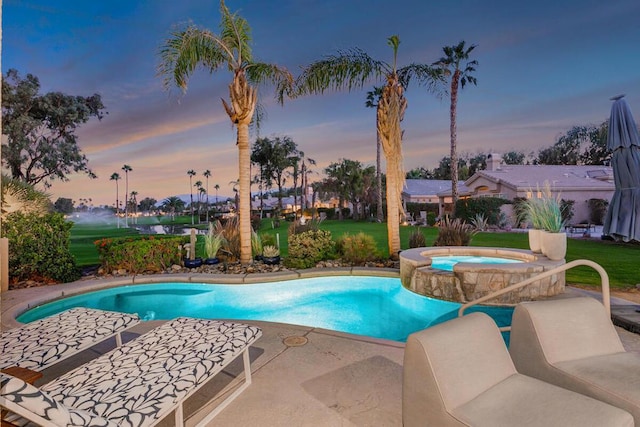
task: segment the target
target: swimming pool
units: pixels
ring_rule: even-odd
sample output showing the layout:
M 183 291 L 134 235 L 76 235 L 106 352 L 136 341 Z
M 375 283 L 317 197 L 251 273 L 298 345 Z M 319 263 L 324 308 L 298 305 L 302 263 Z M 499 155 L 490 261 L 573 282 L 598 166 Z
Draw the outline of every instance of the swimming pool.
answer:
M 435 256 L 431 257 L 432 262 L 431 264 L 431 268 L 449 271 L 453 271 L 453 266 L 458 263 L 492 264 L 522 263 L 522 260 L 498 257 L 467 255 L 446 255 L 444 256 Z
M 255 284 L 232 285 L 216 284 L 170 283 L 125 286 L 88 293 L 57 300 L 32 309 L 20 315 L 16 320 L 26 323 L 75 307 L 93 308 L 138 314 L 144 320 L 168 320 L 179 316 L 268 321 L 322 328 L 355 334 L 404 342 L 409 334 L 457 316 L 458 303 L 438 300 L 416 294 L 403 288 L 399 279 L 361 276 L 331 276 Z M 512 309 L 500 307 L 480 307 L 479 310 L 487 312 L 502 326 L 510 324 Z

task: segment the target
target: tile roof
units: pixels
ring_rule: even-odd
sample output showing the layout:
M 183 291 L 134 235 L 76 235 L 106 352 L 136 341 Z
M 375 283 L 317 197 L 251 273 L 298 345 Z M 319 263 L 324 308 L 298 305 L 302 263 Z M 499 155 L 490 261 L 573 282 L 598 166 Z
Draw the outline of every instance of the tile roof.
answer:
M 612 168 L 607 166 L 591 165 L 503 165 L 496 170 L 480 170 L 465 182 L 468 187 L 473 188 L 473 183 L 481 177 L 488 179 L 494 182 L 500 182 L 504 185 L 520 191 L 538 187 L 542 188 L 547 180 L 556 190 L 605 190 L 615 188 Z

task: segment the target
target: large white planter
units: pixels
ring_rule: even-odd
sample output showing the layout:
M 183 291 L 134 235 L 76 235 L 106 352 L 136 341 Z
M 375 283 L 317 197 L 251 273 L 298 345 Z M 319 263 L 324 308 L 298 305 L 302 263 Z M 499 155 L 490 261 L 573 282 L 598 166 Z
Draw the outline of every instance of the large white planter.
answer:
M 541 253 L 541 233 L 544 231 L 537 229 L 529 229 L 528 234 L 529 242 L 529 246 L 532 252 L 537 253 Z
M 544 255 L 551 260 L 556 261 L 564 259 L 566 255 L 567 243 L 566 233 L 557 233 L 543 232 L 541 236 L 541 247 L 543 255 Z

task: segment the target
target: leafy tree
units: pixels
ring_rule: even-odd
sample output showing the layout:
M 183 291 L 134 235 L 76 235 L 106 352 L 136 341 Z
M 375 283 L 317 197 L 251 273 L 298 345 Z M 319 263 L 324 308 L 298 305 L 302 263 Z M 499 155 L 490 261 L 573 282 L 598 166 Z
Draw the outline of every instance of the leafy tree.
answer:
M 589 143 L 580 156 L 581 162 L 586 165 L 596 165 L 609 164 L 611 157 L 611 152 L 607 146 L 607 139 L 609 124 L 610 121 L 606 120 L 597 127 L 593 126 L 589 126 L 587 129 Z
M 375 187 L 375 167 L 364 167 L 359 161 L 343 159 L 339 162 L 332 162 L 325 170 L 327 177 L 324 181 L 323 189 L 325 193 L 332 194 L 339 199 L 339 219 L 342 219 L 342 207 L 345 202 L 350 202 L 354 208 L 353 212 L 356 220 L 364 209 L 361 209 L 361 203 L 368 200 L 371 204 L 372 199 L 371 195 Z
M 349 91 L 361 88 L 372 79 L 385 82 L 382 93 L 377 105 L 377 128 L 387 162 L 387 226 L 390 257 L 397 258 L 400 248 L 400 236 L 399 232 L 400 214 L 402 210 L 401 195 L 404 184 L 404 174 L 402 162 L 402 135 L 401 124 L 407 104 L 404 95 L 404 87 L 412 76 L 432 88 L 436 76 L 431 67 L 424 65 L 414 64 L 398 69 L 397 64 L 397 56 L 400 39 L 396 34 L 388 38 L 387 41 L 393 52 L 393 62 L 389 63 L 373 59 L 361 49 L 342 51 L 306 66 L 296 81 L 297 90 L 295 95 L 320 94 L 329 88 L 337 90 L 345 89 Z
M 472 45 L 465 49 L 465 41 L 461 41 L 456 46 L 447 46 L 443 47 L 444 56 L 433 64 L 439 66 L 444 75 L 450 78 L 450 125 L 451 163 L 452 199 L 454 207 L 458 199 L 458 167 L 457 144 L 457 105 L 459 84 L 463 90 L 465 86 L 468 83 L 476 85 L 477 81 L 475 77 L 471 75 L 476 69 L 478 62 L 474 60 L 466 62 L 469 58 L 470 54 L 477 45 Z
M 282 203 L 283 187 L 285 180 L 285 171 L 293 167 L 297 160 L 299 161 L 297 146 L 295 142 L 289 136 L 268 138 L 259 138 L 254 142 L 250 158 L 254 164 L 260 165 L 261 178 L 267 188 L 271 188 L 274 182 L 278 189 L 278 207 L 281 211 L 283 207 Z
M 70 214 L 73 212 L 74 208 L 74 204 L 72 200 L 73 199 L 60 197 L 55 201 L 54 206 L 54 211 L 59 213 L 66 214 Z
M 523 152 L 515 151 L 510 151 L 508 152 L 503 154 L 502 157 L 503 162 L 508 165 L 524 165 L 524 163 L 526 156 Z
M 433 172 L 423 167 L 417 167 L 413 169 L 412 169 L 406 173 L 406 179 L 434 179 L 433 176 Z
M 143 212 L 148 212 L 152 210 L 155 206 L 157 204 L 157 200 L 153 198 L 147 197 L 146 197 L 140 201 L 138 205 L 138 208 Z
M 229 87 L 230 95 L 230 105 L 223 99 L 223 105 L 233 125 L 237 126 L 237 143 L 239 154 L 239 196 L 240 260 L 242 264 L 249 264 L 252 259 L 251 239 L 250 170 L 250 158 L 249 125 L 256 109 L 257 101 L 257 90 L 252 84 L 263 82 L 271 82 L 277 86 L 278 99 L 281 103 L 285 94 L 290 92 L 293 78 L 289 72 L 275 65 L 253 61 L 249 23 L 237 14 L 232 14 L 221 0 L 220 5 L 221 19 L 219 35 L 191 24 L 184 30 L 174 31 L 171 37 L 166 40 L 160 51 L 161 62 L 158 68 L 159 74 L 164 77 L 165 88 L 175 85 L 185 91 L 188 79 L 199 66 L 212 73 L 222 68 L 232 72 L 233 80 Z
M 67 181 L 69 173 L 82 172 L 93 178 L 97 176 L 88 168 L 88 160 L 78 147 L 76 131 L 78 127 L 95 117 L 101 120 L 104 114 L 104 106 L 98 93 L 88 97 L 66 95 L 59 92 L 50 92 L 44 95 L 39 94 L 40 84 L 37 77 L 29 74 L 23 80 L 16 69 L 10 69 L 2 80 L 2 133 L 7 136 L 6 143 L 2 144 L 2 162 L 9 170 L 12 177 L 32 185 L 42 184 L 48 188 L 54 180 Z

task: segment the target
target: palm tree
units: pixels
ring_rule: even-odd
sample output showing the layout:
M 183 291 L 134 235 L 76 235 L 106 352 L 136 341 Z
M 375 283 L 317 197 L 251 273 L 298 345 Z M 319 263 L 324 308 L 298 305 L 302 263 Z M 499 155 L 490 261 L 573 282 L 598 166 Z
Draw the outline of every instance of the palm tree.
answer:
M 193 170 L 188 170 L 187 173 L 189 177 L 190 185 L 189 183 L 190 189 L 190 206 L 191 220 L 191 224 L 194 225 L 194 221 L 193 202 L 193 192 L 192 177 L 196 175 L 196 172 Z
M 459 84 L 463 89 L 467 83 L 477 84 L 476 78 L 470 74 L 475 72 L 478 62 L 475 60 L 470 61 L 463 65 L 462 63 L 468 60 L 471 53 L 477 45 L 472 45 L 465 49 L 465 41 L 461 41 L 456 46 L 446 46 L 442 48 L 445 55 L 433 64 L 439 67 L 442 73 L 445 77 L 450 77 L 450 128 L 451 162 L 452 198 L 454 211 L 458 196 L 458 167 L 457 144 L 457 125 L 456 121 L 457 113 L 457 101 Z
M 297 90 L 294 96 L 315 93 L 322 93 L 329 88 L 350 90 L 363 87 L 370 79 L 383 80 L 385 83 L 377 108 L 377 127 L 387 162 L 387 222 L 389 253 L 392 258 L 397 258 L 400 250 L 400 236 L 399 229 L 401 208 L 401 193 L 404 183 L 401 140 L 402 134 L 400 123 L 407 105 L 404 96 L 404 87 L 412 76 L 433 87 L 434 79 L 431 67 L 425 65 L 413 64 L 397 69 L 397 53 L 400 40 L 395 34 L 386 40 L 393 51 L 393 64 L 373 59 L 360 49 L 353 49 L 329 56 L 306 67 L 296 81 Z
M 20 212 L 24 214 L 28 214 L 43 215 L 50 211 L 52 206 L 48 194 L 36 189 L 35 187 L 20 180 L 12 178 L 3 173 L 0 177 L 0 220 L 5 221 L 8 215 L 14 212 Z
M 206 179 L 206 219 L 207 225 L 209 222 L 209 193 L 208 189 L 209 179 L 211 176 L 211 171 L 207 169 L 203 174 L 203 175 Z
M 239 211 L 240 209 L 239 190 L 238 191 L 239 180 L 235 180 L 237 181 L 230 181 L 228 185 L 232 185 L 232 190 L 235 194 L 234 198 L 235 202 L 235 207 L 236 211 Z
M 202 185 L 202 181 L 198 180 L 194 185 L 194 186 L 197 190 L 198 193 L 197 206 L 198 219 L 198 223 L 200 223 L 201 206 L 203 191 Z
M 136 217 L 137 211 L 137 198 L 138 192 L 133 190 L 132 190 L 130 194 L 130 203 L 134 213 L 134 217 L 133 219 L 134 223 L 137 223 L 137 215 Z
M 165 211 L 169 211 L 171 214 L 172 222 L 175 218 L 175 214 L 177 210 L 184 210 L 184 201 L 176 196 L 172 196 L 162 201 L 161 208 Z
M 216 206 L 218 202 L 218 190 L 220 189 L 220 185 L 215 183 L 214 188 L 216 192 Z
M 121 178 L 120 175 L 116 172 L 115 172 L 110 176 L 110 180 L 114 180 L 116 183 L 116 203 L 115 207 L 116 209 L 117 225 L 119 229 L 119 197 L 118 180 L 122 179 Z
M 128 227 L 128 202 L 127 202 L 129 197 L 128 188 L 128 173 L 132 170 L 131 166 L 125 164 L 122 168 L 123 171 L 125 171 L 126 194 L 125 199 L 125 226 Z
M 187 87 L 187 81 L 199 65 L 212 73 L 222 68 L 232 72 L 233 80 L 229 87 L 230 95 L 230 106 L 223 98 L 222 103 L 233 125 L 237 126 L 237 143 L 239 155 L 239 196 L 240 260 L 242 264 L 249 264 L 252 259 L 251 243 L 250 162 L 249 125 L 256 109 L 257 101 L 257 90 L 252 84 L 263 82 L 271 82 L 277 86 L 278 100 L 282 104 L 284 95 L 289 93 L 294 79 L 289 72 L 275 65 L 255 62 L 252 57 L 250 29 L 247 21 L 236 13 L 232 14 L 221 0 L 220 4 L 221 20 L 221 30 L 219 34 L 190 24 L 186 29 L 173 32 L 172 36 L 165 42 L 160 51 L 161 62 L 158 68 L 158 73 L 163 76 L 165 89 L 175 85 L 185 91 Z
M 377 199 L 377 212 L 376 216 L 378 222 L 382 222 L 384 218 L 382 202 L 382 185 L 381 162 L 381 144 L 379 131 L 377 129 L 376 136 L 377 143 L 376 146 L 376 171 L 377 193 L 376 191 Z M 377 108 L 380 99 L 382 95 L 382 87 L 374 86 L 373 91 L 369 91 L 367 94 L 367 98 L 365 106 L 369 108 Z M 376 128 L 378 129 L 378 124 L 376 124 Z M 376 116 L 376 122 L 377 120 L 377 114 Z
M 304 152 L 299 151 L 300 157 L 302 161 L 301 171 L 302 179 L 302 184 L 301 182 L 302 190 L 302 205 L 303 213 L 307 206 L 307 197 L 308 179 L 308 175 L 311 171 L 309 169 L 308 165 L 316 165 L 316 160 L 306 157 Z

